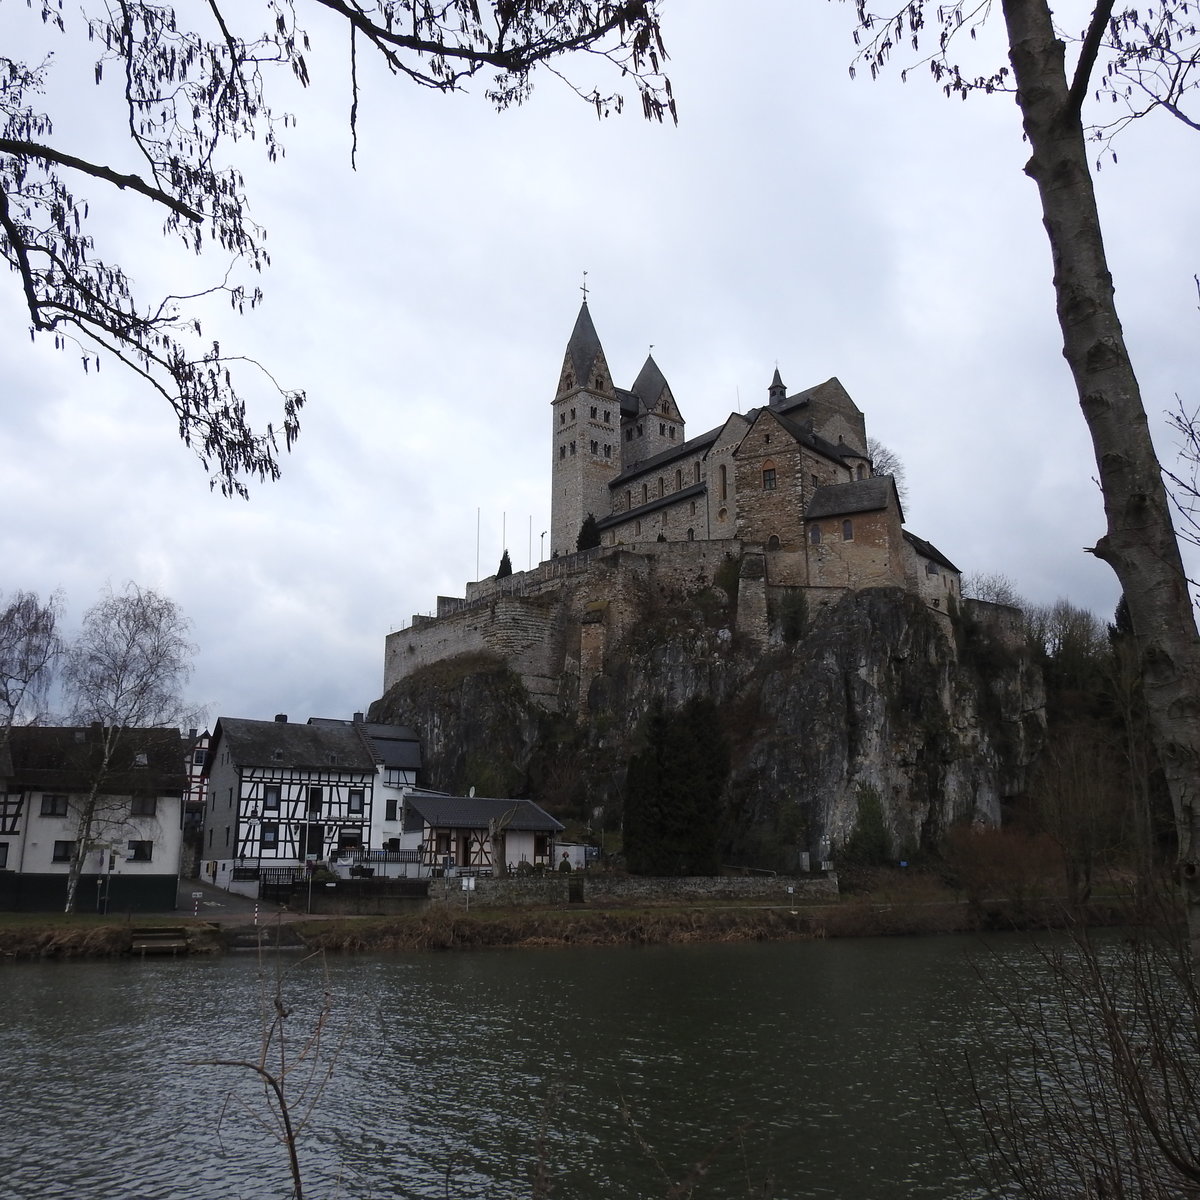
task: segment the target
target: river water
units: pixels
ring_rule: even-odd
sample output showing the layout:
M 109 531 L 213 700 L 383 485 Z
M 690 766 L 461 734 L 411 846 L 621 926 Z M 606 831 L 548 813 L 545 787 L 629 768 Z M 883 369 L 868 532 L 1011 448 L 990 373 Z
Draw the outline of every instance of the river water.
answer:
M 300 1069 L 289 1080 L 302 1121 L 299 1151 L 307 1198 L 359 1200 L 531 1197 L 540 1168 L 559 1198 L 665 1198 L 672 1182 L 694 1178 L 697 1197 L 965 1200 L 986 1194 L 966 1165 L 933 1095 L 948 1087 L 955 1108 L 954 1063 L 983 1027 L 1003 1028 L 1000 1007 L 981 978 L 997 961 L 972 938 L 925 938 L 651 948 L 341 957 L 320 961 L 256 956 L 142 962 L 16 964 L 0 969 L 0 1059 L 5 1083 L 0 1126 L 0 1198 L 18 1200 L 284 1200 L 291 1192 L 285 1151 L 272 1134 L 261 1092 L 246 1069 L 203 1065 L 206 1059 L 255 1059 L 278 968 L 289 1011 L 287 1053 L 296 1055 L 328 993 L 331 1007 L 320 1045 L 331 1073 L 311 1077 L 306 1097 Z M 1000 959 L 1039 961 L 1028 942 L 1001 941 Z

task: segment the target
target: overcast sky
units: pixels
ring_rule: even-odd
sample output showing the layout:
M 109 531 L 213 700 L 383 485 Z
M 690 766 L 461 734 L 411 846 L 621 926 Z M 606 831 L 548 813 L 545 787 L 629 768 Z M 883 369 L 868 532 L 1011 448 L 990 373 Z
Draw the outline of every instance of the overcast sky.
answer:
M 345 46 L 314 20 L 313 88 L 302 94 L 280 73 L 274 104 L 298 115 L 281 164 L 243 155 L 252 215 L 270 231 L 264 307 L 244 320 L 215 309 L 205 331 L 267 365 L 283 385 L 307 389 L 301 436 L 278 484 L 254 486 L 249 503 L 212 492 L 163 403 L 113 363 L 85 377 L 75 354 L 31 342 L 15 275 L 0 292 L 0 440 L 9 518 L 0 525 L 0 590 L 64 591 L 71 628 L 104 587 L 133 580 L 172 596 L 190 617 L 198 649 L 190 699 L 216 717 L 348 716 L 381 694 L 384 636 L 495 569 L 506 543 L 516 570 L 537 562 L 549 515 L 551 400 L 587 270 L 590 309 L 617 384 L 629 387 L 651 346 L 694 436 L 761 402 L 777 364 L 790 393 L 837 376 L 866 415 L 868 431 L 901 456 L 908 477 L 907 525 L 967 572 L 1004 572 L 1035 603 L 1063 597 L 1108 617 L 1119 595 L 1113 573 L 1086 553 L 1105 527 L 1089 440 L 1060 351 L 1048 253 L 1015 105 L 1007 95 L 948 101 L 926 75 L 850 80 L 852 6 L 745 0 L 733 27 L 727 2 L 668 0 L 663 18 L 680 126 L 646 124 L 637 104 L 606 122 L 547 74 L 523 109 L 496 114 L 480 93 L 441 97 L 364 68 L 357 172 L 351 171 Z M 1197 135 L 1164 118 L 1129 131 L 1097 179 L 1120 312 L 1165 462 L 1175 453 L 1160 416 L 1176 399 L 1195 409 L 1200 348 Z M 134 196 L 95 204 L 109 252 L 139 281 L 214 279 L 224 266 L 186 258 L 156 234 L 162 219 Z M 125 170 L 134 167 L 85 59 L 51 36 L 63 59 L 50 103 L 59 107 L 59 143 Z M 0 0 L 0 31 L 10 46 L 39 27 L 19 0 Z M 615 83 L 589 60 L 572 68 L 581 85 Z

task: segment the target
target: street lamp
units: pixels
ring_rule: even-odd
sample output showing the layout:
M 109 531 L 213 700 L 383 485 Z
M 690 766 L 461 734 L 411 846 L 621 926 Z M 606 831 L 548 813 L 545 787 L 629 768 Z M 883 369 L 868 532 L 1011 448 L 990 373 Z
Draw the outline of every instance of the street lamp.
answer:
M 542 531 L 540 538 L 539 562 L 544 561 L 544 540 L 547 531 Z

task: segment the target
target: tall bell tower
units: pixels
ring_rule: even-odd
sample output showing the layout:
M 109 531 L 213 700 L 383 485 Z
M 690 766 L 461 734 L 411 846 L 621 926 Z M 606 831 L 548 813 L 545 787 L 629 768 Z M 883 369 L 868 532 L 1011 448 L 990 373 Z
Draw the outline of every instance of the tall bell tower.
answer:
M 610 514 L 608 483 L 620 470 L 621 407 L 602 348 L 589 314 L 586 293 L 569 340 L 552 406 L 552 459 L 551 553 L 574 554 L 581 526 L 589 514 L 599 519 Z

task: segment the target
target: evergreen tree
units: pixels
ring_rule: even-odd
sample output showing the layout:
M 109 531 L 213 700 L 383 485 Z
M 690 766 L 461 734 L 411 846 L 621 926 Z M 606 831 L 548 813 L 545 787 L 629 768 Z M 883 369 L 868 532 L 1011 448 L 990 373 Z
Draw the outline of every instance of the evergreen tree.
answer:
M 679 713 L 669 714 L 657 700 L 647 719 L 642 748 L 631 757 L 627 772 L 624 836 L 627 865 L 633 874 L 674 876 L 718 874 L 720 865 L 718 805 L 729 767 L 728 745 L 712 700 L 705 698 L 692 700 Z
M 502 578 L 510 576 L 513 572 L 510 557 L 506 548 L 503 552 L 498 569 L 496 573 L 496 578 Z
M 600 546 L 601 540 L 594 515 L 589 513 L 583 522 L 577 537 L 576 550 L 583 551 Z

